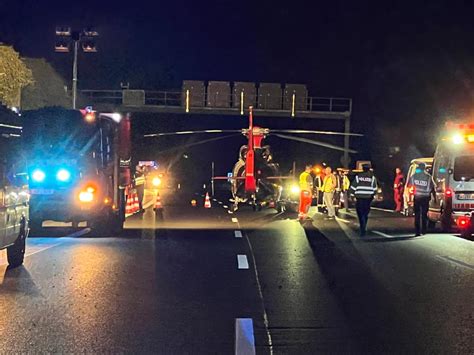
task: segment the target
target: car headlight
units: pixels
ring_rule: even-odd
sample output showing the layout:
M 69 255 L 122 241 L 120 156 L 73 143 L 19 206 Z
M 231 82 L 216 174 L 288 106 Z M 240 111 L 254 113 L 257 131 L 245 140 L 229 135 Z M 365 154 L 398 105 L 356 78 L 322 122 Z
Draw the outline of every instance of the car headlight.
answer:
M 80 192 L 78 197 L 79 199 L 79 201 L 88 203 L 93 201 L 94 199 L 94 194 L 95 190 L 94 188 L 89 186 L 85 189 L 81 191 Z
M 57 174 L 56 175 L 57 180 L 61 181 L 62 182 L 66 182 L 70 180 L 71 174 L 68 170 L 63 168 L 63 169 L 58 170 Z
M 44 181 L 46 176 L 45 172 L 39 169 L 37 169 L 33 171 L 32 175 L 32 179 L 36 182 L 42 182 Z

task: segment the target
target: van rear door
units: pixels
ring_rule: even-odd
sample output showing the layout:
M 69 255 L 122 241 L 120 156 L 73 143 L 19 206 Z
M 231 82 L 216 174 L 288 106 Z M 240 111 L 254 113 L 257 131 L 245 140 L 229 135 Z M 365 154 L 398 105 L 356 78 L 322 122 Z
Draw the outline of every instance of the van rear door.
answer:
M 451 176 L 451 186 L 454 192 L 453 201 L 453 210 L 469 210 L 474 209 L 474 155 L 461 155 L 454 158 L 453 172 Z

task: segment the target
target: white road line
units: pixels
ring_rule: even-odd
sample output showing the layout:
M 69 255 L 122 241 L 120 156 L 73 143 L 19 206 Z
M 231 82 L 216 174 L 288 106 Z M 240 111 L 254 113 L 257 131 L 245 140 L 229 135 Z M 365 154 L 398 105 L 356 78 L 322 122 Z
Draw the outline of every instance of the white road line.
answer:
M 230 210 L 228 210 L 227 211 L 229 214 L 233 214 L 234 212 Z
M 256 354 L 255 347 L 255 342 L 253 326 L 253 322 L 252 318 L 235 318 L 235 355 L 252 355 Z
M 221 206 L 226 209 L 230 208 L 226 205 Z
M 395 238 L 395 236 L 390 235 L 379 231 L 373 230 L 372 231 L 373 233 L 386 238 Z
M 234 230 L 234 234 L 235 238 L 242 238 L 243 236 L 241 231 L 240 230 L 236 230 L 235 232 Z
M 376 207 L 372 207 L 373 210 L 377 210 L 391 213 L 397 213 L 396 211 L 388 209 L 380 208 Z
M 249 269 L 249 265 L 248 263 L 247 256 L 245 255 L 239 254 L 238 256 L 237 254 L 238 268 L 239 269 Z
M 215 202 L 217 202 L 217 199 L 213 198 L 212 200 Z
M 350 223 L 350 221 L 336 216 L 336 220 L 337 220 L 341 221 L 345 223 Z
M 233 224 L 234 223 L 238 223 L 238 219 L 234 217 L 232 219 Z
M 269 348 L 269 355 L 273 355 L 273 343 L 271 334 L 269 328 L 269 324 L 268 315 L 266 309 L 262 288 L 260 281 L 255 257 L 252 245 L 249 238 L 247 234 L 245 236 L 250 252 L 253 264 L 254 274 L 257 285 L 257 287 L 260 298 L 263 311 L 263 316 L 265 331 L 267 336 L 267 340 Z M 239 227 L 240 229 L 240 224 Z
M 217 201 L 219 202 L 217 203 L 222 205 L 224 203 L 220 201 Z

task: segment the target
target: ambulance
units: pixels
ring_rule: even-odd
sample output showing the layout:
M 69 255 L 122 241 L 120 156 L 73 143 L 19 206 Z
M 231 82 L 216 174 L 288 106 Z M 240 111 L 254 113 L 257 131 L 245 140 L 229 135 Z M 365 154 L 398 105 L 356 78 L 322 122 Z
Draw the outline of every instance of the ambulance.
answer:
M 430 203 L 428 215 L 431 227 L 439 222 L 443 230 L 448 232 L 453 230 L 456 226 L 461 227 L 465 227 L 466 221 L 470 221 L 470 218 L 474 211 L 474 124 L 454 123 L 450 122 L 446 124 L 446 131 L 439 143 L 435 151 L 433 167 L 433 176 L 436 186 L 435 185 L 437 200 L 432 199 Z

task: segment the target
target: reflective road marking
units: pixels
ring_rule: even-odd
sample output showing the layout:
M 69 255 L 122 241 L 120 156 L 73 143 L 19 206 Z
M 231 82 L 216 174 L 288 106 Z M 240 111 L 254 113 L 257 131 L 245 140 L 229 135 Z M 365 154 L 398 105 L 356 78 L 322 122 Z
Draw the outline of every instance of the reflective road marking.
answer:
M 232 217 L 232 222 L 234 223 L 238 223 L 238 219 L 234 217 L 233 219 Z
M 235 238 L 242 238 L 242 232 L 240 230 L 237 230 L 234 232 Z
M 374 230 L 372 231 L 373 233 L 386 238 L 394 238 L 394 236 L 389 235 L 379 231 Z
M 238 256 L 237 254 L 238 268 L 239 269 L 249 269 L 249 265 L 248 262 L 247 257 L 248 256 L 239 254 Z
M 253 320 L 250 318 L 235 318 L 235 355 L 252 355 L 256 354 L 255 347 L 255 343 L 253 325 Z

